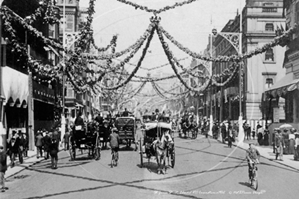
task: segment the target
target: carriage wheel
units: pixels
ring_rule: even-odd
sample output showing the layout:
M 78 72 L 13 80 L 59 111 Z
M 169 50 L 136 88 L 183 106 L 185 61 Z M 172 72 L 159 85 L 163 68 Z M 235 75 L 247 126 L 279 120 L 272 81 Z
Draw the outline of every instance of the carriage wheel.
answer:
M 71 160 L 75 160 L 76 156 L 76 149 L 74 144 L 76 144 L 72 142 L 72 138 L 73 139 L 71 135 L 69 138 L 69 151 Z
M 141 168 L 142 166 L 143 168 L 143 152 L 141 138 L 139 142 L 140 149 L 139 153 L 140 152 Z
M 173 152 L 171 154 L 171 167 L 174 168 L 175 164 L 175 152 L 173 149 Z

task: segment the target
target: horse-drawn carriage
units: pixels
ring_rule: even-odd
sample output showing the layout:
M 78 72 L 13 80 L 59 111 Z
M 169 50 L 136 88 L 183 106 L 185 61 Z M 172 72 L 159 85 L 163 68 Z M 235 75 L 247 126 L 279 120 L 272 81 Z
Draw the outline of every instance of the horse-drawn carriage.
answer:
M 150 122 L 145 124 L 144 142 L 143 144 L 141 139 L 139 142 L 140 146 L 140 151 L 141 167 L 145 166 L 142 159 L 147 158 L 149 163 L 152 156 L 156 157 L 156 159 L 158 166 L 158 173 L 163 173 L 163 169 L 167 170 L 166 169 L 166 158 L 168 163 L 168 165 L 170 160 L 172 169 L 175 165 L 175 153 L 174 140 L 171 136 L 172 126 L 171 128 L 171 123 L 161 122 Z
M 95 158 L 95 160 L 99 160 L 100 158 L 101 147 L 100 145 L 101 139 L 99 135 L 99 127 L 96 122 L 89 122 L 84 125 L 80 125 L 74 126 L 69 138 L 69 151 L 71 159 L 71 160 L 75 160 L 76 156 L 76 149 L 85 150 L 89 150 L 89 155 Z
M 135 136 L 136 130 L 136 121 L 134 117 L 118 117 L 117 119 L 116 117 L 115 124 L 114 122 L 116 129 L 117 127 L 119 134 L 118 132 L 121 142 L 121 143 L 126 142 L 126 146 L 129 147 L 131 146 L 131 143 L 134 143 Z

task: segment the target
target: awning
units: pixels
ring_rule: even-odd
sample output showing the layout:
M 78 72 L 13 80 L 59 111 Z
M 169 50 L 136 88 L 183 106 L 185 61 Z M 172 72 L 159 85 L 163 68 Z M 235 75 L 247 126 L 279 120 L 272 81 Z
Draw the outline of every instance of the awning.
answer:
M 264 92 L 269 96 L 276 97 L 280 97 L 285 95 L 288 91 L 292 91 L 298 88 L 299 80 L 300 79 L 294 79 L 294 77 L 293 73 L 290 73 L 286 75 L 272 86 L 271 88 Z
M 4 105 L 8 102 L 10 106 L 14 106 L 15 105 L 19 107 L 22 105 L 22 106 L 26 106 L 27 104 L 27 100 L 29 92 L 28 89 L 28 75 L 26 75 L 20 72 L 9 67 L 5 66 L 6 67 L 2 67 L 2 73 L 3 93 L 5 98 Z

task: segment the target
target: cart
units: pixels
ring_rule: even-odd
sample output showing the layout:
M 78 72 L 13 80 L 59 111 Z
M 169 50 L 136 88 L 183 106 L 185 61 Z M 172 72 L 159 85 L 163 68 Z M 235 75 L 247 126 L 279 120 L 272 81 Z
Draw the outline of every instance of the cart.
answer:
M 76 159 L 76 149 L 85 150 L 89 150 L 89 156 L 90 156 L 96 159 L 94 160 L 98 160 L 100 159 L 101 145 L 101 139 L 99 135 L 99 127 L 97 123 L 96 122 L 92 122 L 88 123 L 83 126 L 74 126 L 73 130 L 69 138 L 69 153 L 72 161 Z
M 140 146 L 140 155 L 141 167 L 143 167 L 144 163 L 144 158 L 148 158 L 148 164 L 150 161 L 151 157 L 156 156 L 155 151 L 152 146 L 153 146 L 153 142 L 158 139 L 161 139 L 162 135 L 168 130 L 170 134 L 170 136 L 172 131 L 172 127 L 171 123 L 161 122 L 149 122 L 145 124 L 144 144 L 141 139 L 139 142 Z M 166 158 L 169 165 L 169 161 L 171 161 L 171 167 L 174 168 L 175 164 L 175 150 L 174 139 L 171 137 L 172 141 L 172 143 L 168 144 Z
M 118 130 L 121 144 L 122 143 L 126 143 L 126 147 L 130 147 L 132 142 L 133 144 L 134 142 L 136 130 L 136 121 L 134 117 L 117 117 L 115 121 L 115 126 Z

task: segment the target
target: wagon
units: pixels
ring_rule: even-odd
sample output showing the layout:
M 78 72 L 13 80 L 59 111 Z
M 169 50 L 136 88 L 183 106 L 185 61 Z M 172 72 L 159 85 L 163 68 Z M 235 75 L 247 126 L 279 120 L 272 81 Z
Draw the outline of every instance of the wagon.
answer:
M 145 130 L 143 144 L 141 139 L 139 142 L 140 146 L 140 155 L 141 167 L 143 167 L 144 162 L 144 158 L 148 158 L 148 164 L 152 156 L 156 156 L 156 153 L 153 147 L 153 142 L 158 139 L 161 139 L 164 133 L 168 131 L 171 135 L 172 130 L 172 126 L 171 123 L 163 122 L 149 122 L 145 124 Z M 172 143 L 167 146 L 167 152 L 166 156 L 168 163 L 171 161 L 171 167 L 174 168 L 175 164 L 175 153 L 174 140 L 171 136 L 172 142 Z
M 136 121 L 134 117 L 118 117 L 117 119 L 116 117 L 115 124 L 114 122 L 116 129 L 117 127 L 119 134 L 118 132 L 121 142 L 122 143 L 126 143 L 126 147 L 130 147 L 132 142 L 133 144 L 134 142 L 136 130 Z
M 101 139 L 99 135 L 99 126 L 95 123 L 97 122 L 91 122 L 89 123 L 88 123 L 83 126 L 82 125 L 78 126 L 74 126 L 73 130 L 70 135 L 69 140 L 69 152 L 71 160 L 75 160 L 76 158 L 76 149 L 85 150 L 89 150 L 89 155 L 98 160 L 100 159 L 101 146 L 100 141 L 101 143 Z

